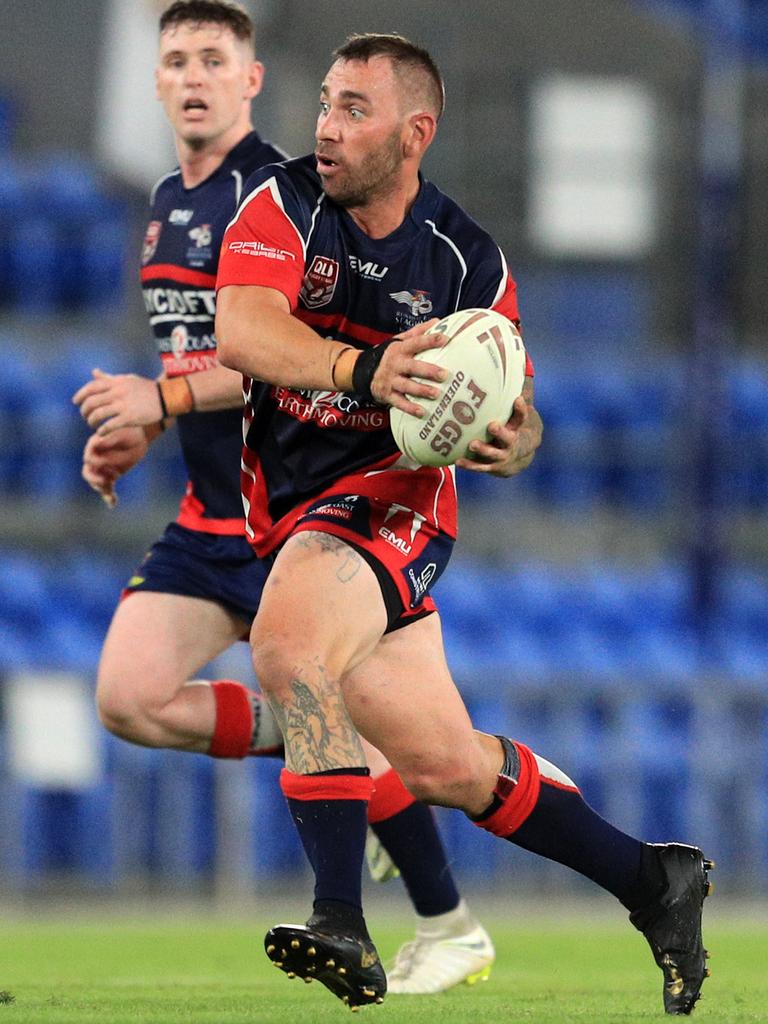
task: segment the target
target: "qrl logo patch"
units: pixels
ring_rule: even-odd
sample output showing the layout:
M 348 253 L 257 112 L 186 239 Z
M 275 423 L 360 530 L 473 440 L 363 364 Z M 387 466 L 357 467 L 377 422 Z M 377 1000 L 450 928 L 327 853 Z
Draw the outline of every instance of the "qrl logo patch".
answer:
M 305 275 L 302 286 L 300 296 L 303 303 L 306 307 L 312 309 L 327 305 L 331 300 L 334 294 L 339 274 L 339 265 L 336 260 L 319 255 L 315 255 L 309 269 Z
M 151 221 L 148 225 L 145 235 L 142 249 L 141 260 L 142 264 L 148 263 L 155 253 L 158 244 L 163 222 L 157 221 Z

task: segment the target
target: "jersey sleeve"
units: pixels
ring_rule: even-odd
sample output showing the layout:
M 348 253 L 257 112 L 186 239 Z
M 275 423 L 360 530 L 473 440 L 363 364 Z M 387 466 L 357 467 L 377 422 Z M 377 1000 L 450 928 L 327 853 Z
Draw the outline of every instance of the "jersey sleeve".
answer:
M 279 181 L 275 173 L 259 181 L 259 175 L 227 228 L 222 242 L 216 286 L 217 290 L 227 285 L 253 285 L 273 288 L 285 294 L 293 311 L 296 306 L 304 274 L 305 242 L 301 232 L 298 202 L 287 183 Z
M 491 308 L 506 317 L 520 329 L 520 317 L 517 299 L 517 288 L 502 251 L 496 248 L 496 252 L 480 260 L 468 278 L 461 304 L 463 308 Z M 534 367 L 526 348 L 526 376 L 534 376 Z

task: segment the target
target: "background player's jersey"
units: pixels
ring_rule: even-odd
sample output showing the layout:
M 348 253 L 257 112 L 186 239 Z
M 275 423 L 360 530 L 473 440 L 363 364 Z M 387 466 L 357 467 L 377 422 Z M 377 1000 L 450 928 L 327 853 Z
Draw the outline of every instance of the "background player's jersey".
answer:
M 217 286 L 248 284 L 276 288 L 286 295 L 294 315 L 324 337 L 340 340 L 361 349 L 387 339 L 433 317 L 442 317 L 462 307 L 493 307 L 517 323 L 516 290 L 499 247 L 461 208 L 426 180 L 404 223 L 384 239 L 372 239 L 359 229 L 349 214 L 324 196 L 313 156 L 258 171 L 245 186 L 243 203 L 224 236 Z M 452 536 L 456 531 L 456 495 L 452 469 L 421 467 L 398 453 L 390 430 L 388 410 L 348 393 L 300 390 L 252 382 L 246 418 L 250 420 L 244 454 L 243 491 L 248 519 L 247 533 L 260 555 L 282 542 L 297 518 L 316 495 L 354 493 L 406 506 Z
M 194 188 L 185 189 L 179 169 L 161 179 L 153 189 L 150 216 L 141 257 L 141 278 L 145 305 L 155 335 L 165 375 L 171 377 L 195 373 L 218 366 L 214 329 L 216 272 L 223 233 L 240 199 L 244 182 L 252 172 L 268 163 L 284 159 L 284 154 L 251 131 L 227 156 L 218 170 Z M 242 412 L 235 409 L 216 412 L 192 413 L 177 418 L 177 426 L 189 479 L 186 496 L 182 500 L 178 522 L 190 528 L 213 533 L 242 535 L 244 526 L 239 474 L 242 445 Z

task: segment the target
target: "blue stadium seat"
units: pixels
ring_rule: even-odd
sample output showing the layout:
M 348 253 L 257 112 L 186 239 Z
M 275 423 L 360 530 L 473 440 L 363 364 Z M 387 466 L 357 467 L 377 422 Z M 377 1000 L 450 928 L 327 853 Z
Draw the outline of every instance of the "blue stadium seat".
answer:
M 600 500 L 602 482 L 599 455 L 597 418 L 595 404 L 596 396 L 588 381 L 563 371 L 559 373 L 543 373 L 536 386 L 536 401 L 545 425 L 546 441 L 534 461 L 534 480 L 541 500 L 563 507 L 585 510 L 591 508 Z
M 737 501 L 750 509 L 764 511 L 768 505 L 768 376 L 764 364 L 743 360 L 730 367 L 728 382 L 729 431 L 732 450 L 735 454 L 728 464 L 728 499 Z
M 58 307 L 60 298 L 59 281 L 59 268 L 62 258 L 61 240 L 56 224 L 49 214 L 36 212 L 21 219 L 9 228 L 7 241 L 9 293 L 12 297 L 12 306 L 16 312 L 25 315 L 52 314 Z
M 80 276 L 75 294 L 75 304 L 94 313 L 115 309 L 122 294 L 129 251 L 129 239 L 125 214 L 118 207 L 84 228 L 80 257 Z

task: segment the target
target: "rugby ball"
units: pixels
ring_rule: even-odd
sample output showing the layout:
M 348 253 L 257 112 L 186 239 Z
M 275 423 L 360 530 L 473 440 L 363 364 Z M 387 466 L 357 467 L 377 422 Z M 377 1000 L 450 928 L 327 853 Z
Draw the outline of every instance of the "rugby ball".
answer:
M 493 310 L 476 308 L 458 311 L 441 320 L 426 333 L 448 337 L 444 346 L 423 352 L 418 358 L 449 369 L 448 378 L 440 385 L 441 393 L 436 399 L 414 398 L 425 410 L 426 416 L 419 418 L 395 408 L 390 409 L 390 423 L 395 442 L 402 453 L 422 465 L 445 466 L 472 455 L 468 451 L 469 442 L 477 439 L 488 440 L 487 425 L 494 420 L 505 422 L 509 419 L 514 401 L 522 391 L 525 375 L 526 356 L 521 336 L 510 320 Z

